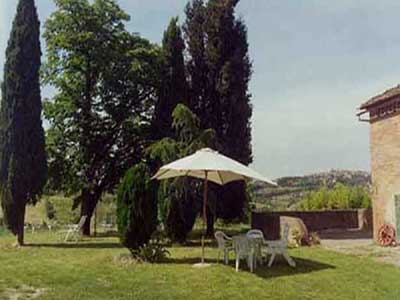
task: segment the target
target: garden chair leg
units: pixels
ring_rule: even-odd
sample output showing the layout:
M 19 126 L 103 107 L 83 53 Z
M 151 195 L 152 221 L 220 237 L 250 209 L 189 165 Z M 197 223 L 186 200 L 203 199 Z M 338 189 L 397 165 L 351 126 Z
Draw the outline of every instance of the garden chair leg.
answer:
M 276 255 L 275 253 L 272 253 L 268 264 L 268 267 L 271 267 Z
M 71 232 L 72 231 L 68 231 L 65 237 L 64 242 L 68 242 Z
M 250 254 L 248 258 L 248 266 L 251 272 L 252 273 L 253 273 L 255 266 L 254 255 L 252 254 Z
M 295 261 L 291 258 L 287 252 L 286 250 L 284 253 L 283 251 L 283 255 L 285 259 L 286 259 L 288 263 L 291 267 L 295 267 L 296 265 Z
M 229 261 L 229 253 L 227 249 L 225 249 L 224 254 L 224 263 L 227 265 Z
M 239 258 L 237 255 L 236 260 L 236 272 L 240 271 L 239 270 Z
M 75 238 L 75 243 L 78 243 L 80 238 L 80 233 L 79 232 L 75 232 L 74 236 Z

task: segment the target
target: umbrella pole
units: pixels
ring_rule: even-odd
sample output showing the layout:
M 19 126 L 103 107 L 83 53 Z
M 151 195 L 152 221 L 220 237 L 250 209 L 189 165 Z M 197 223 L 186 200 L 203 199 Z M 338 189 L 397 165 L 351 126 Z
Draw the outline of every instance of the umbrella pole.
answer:
M 208 193 L 208 171 L 205 171 L 204 191 L 203 198 L 203 224 L 202 243 L 202 256 L 201 263 L 204 264 L 205 256 L 205 236 L 206 232 L 207 216 L 206 212 Z

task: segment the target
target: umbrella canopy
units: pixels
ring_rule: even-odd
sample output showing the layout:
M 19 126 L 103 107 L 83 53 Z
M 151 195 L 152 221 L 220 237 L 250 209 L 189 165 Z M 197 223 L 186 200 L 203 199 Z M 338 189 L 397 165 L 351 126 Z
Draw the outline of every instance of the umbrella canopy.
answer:
M 273 181 L 244 165 L 213 150 L 208 148 L 204 148 L 191 155 L 161 167 L 160 169 L 153 178 L 160 179 L 158 180 L 184 176 L 188 176 L 202 179 L 206 179 L 206 172 L 208 180 L 221 185 L 234 181 L 253 179 L 265 182 L 272 185 L 277 185 Z

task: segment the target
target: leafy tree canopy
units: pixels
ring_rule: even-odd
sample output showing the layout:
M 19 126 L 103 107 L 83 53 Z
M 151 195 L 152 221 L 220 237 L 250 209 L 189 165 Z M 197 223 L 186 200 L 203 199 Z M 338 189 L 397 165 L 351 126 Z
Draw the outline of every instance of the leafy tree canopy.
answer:
M 165 228 L 169 237 L 176 241 L 184 242 L 188 233 L 192 230 L 196 217 L 200 211 L 202 200 L 202 184 L 198 181 L 187 178 L 177 178 L 161 181 L 158 190 L 158 214 L 160 222 Z M 214 137 L 214 131 L 210 129 L 204 131 L 200 127 L 200 122 L 196 115 L 187 107 L 182 104 L 178 104 L 172 114 L 173 120 L 172 127 L 175 131 L 177 139 L 165 138 L 153 144 L 147 149 L 147 153 L 151 161 L 155 161 L 158 167 L 191 154 L 200 149 L 211 145 Z
M 56 0 L 57 10 L 50 17 L 46 23 L 44 36 L 47 44 L 47 63 L 44 70 L 44 82 L 56 87 L 56 94 L 45 106 L 45 115 L 51 125 L 47 133 L 47 144 L 50 161 L 51 184 L 53 188 L 66 190 L 74 193 L 79 192 L 74 205 L 81 203 L 81 214 L 91 216 L 98 200 L 102 192 L 113 188 L 128 168 L 140 160 L 142 151 L 147 146 L 150 121 L 159 84 L 160 58 L 160 50 L 146 40 L 135 34 L 129 33 L 125 28 L 125 23 L 130 17 L 112 0 Z M 84 233 L 89 234 L 90 217 L 84 228 Z

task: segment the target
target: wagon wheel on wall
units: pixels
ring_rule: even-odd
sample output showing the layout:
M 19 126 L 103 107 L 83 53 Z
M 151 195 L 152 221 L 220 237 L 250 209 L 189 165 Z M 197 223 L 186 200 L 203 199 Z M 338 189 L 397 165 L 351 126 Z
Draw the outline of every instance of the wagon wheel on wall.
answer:
M 385 224 L 381 226 L 378 232 L 378 241 L 381 246 L 390 246 L 395 244 L 396 242 L 396 231 L 394 227 L 392 225 L 388 224 Z

